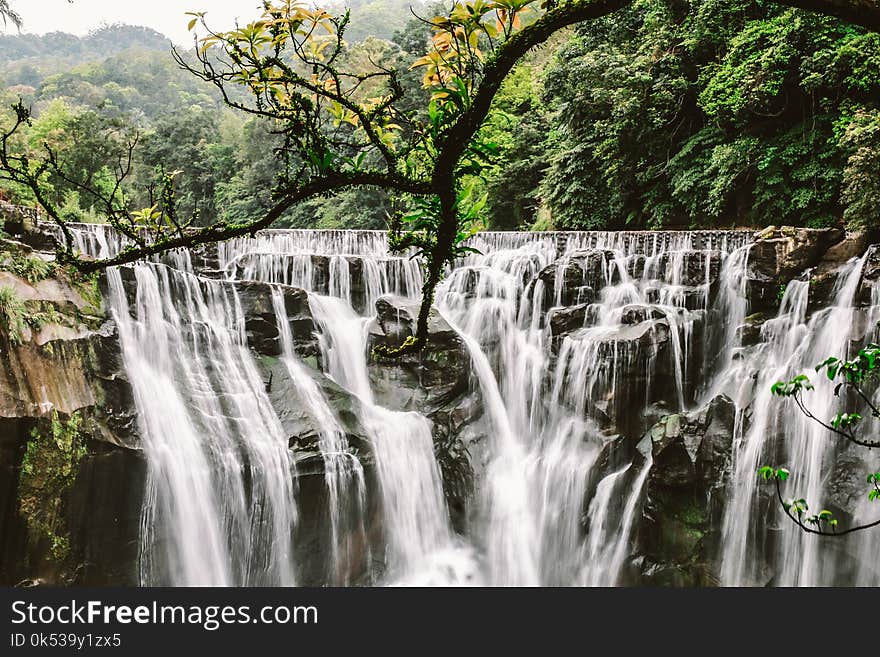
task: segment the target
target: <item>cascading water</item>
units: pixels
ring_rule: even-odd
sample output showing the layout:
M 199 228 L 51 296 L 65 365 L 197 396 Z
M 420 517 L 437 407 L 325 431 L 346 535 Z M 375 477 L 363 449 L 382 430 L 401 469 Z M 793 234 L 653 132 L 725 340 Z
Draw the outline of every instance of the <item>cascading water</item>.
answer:
M 722 582 L 729 585 L 751 585 L 763 583 L 758 555 L 771 549 L 778 554 L 775 584 L 790 586 L 817 586 L 835 581 L 834 561 L 822 559 L 821 544 L 786 521 L 780 520 L 781 533 L 774 544 L 766 545 L 765 514 L 760 513 L 755 473 L 766 458 L 774 458 L 767 450 L 784 436 L 785 463 L 793 475 L 785 485 L 815 505 L 822 505 L 833 438 L 819 425 L 804 416 L 788 401 L 783 405 L 770 391 L 772 384 L 811 369 L 830 355 L 847 356 L 853 331 L 854 299 L 867 255 L 845 263 L 838 273 L 830 307 L 820 310 L 807 319 L 809 282 L 793 281 L 787 285 L 777 317 L 762 326 L 764 340 L 753 354 L 733 366 L 738 372 L 729 378 L 745 381 L 737 393 L 739 409 L 749 408 L 749 418 L 741 411 L 737 419 L 737 448 L 734 453 L 735 466 L 732 495 L 726 509 L 721 574 Z M 818 418 L 831 418 L 834 414 L 834 384 L 823 376 L 813 377 L 814 392 L 809 393 L 808 406 Z
M 330 568 L 332 584 L 348 584 L 346 575 L 353 559 L 354 547 L 352 543 L 354 537 L 358 544 L 366 544 L 363 520 L 366 504 L 366 489 L 364 473 L 361 463 L 351 450 L 344 430 L 329 403 L 310 373 L 308 367 L 300 361 L 296 354 L 284 302 L 283 292 L 275 286 L 272 291 L 272 298 L 280 335 L 283 361 L 309 414 L 314 418 L 319 427 L 319 446 L 324 464 L 324 474 L 329 500 L 331 560 Z
M 352 241 L 350 232 L 328 233 L 315 244 L 315 232 L 266 233 L 253 243 L 247 241 L 223 245 L 220 249 L 220 264 L 231 276 L 296 285 L 311 292 L 310 305 L 320 331 L 320 341 L 328 376 L 361 400 L 360 420 L 367 431 L 381 491 L 385 518 L 387 579 L 419 583 L 466 583 L 474 580 L 466 558 L 454 549 L 439 469 L 434 454 L 430 422 L 419 414 L 390 411 L 374 403 L 367 367 L 366 320 L 353 310 L 352 279 L 355 270 L 361 279 L 355 287 L 363 289 L 363 304 L 370 309 L 383 294 L 402 294 L 412 298 L 422 285 L 419 267 L 407 259 L 386 257 L 387 250 L 376 244 L 380 234 L 364 233 L 362 242 Z M 335 249 L 325 264 L 310 249 Z
M 583 567 L 578 579 L 578 583 L 585 586 L 614 586 L 619 584 L 627 555 L 627 550 L 643 489 L 650 471 L 650 460 L 641 465 L 641 469 L 627 494 L 626 477 L 631 466 L 627 466 L 622 470 L 605 477 L 599 484 L 587 515 L 592 519 L 589 536 L 582 560 Z M 623 501 L 619 525 L 609 525 L 614 516 L 611 511 L 611 505 L 616 501 Z
M 394 580 L 422 577 L 415 572 L 426 568 L 436 554 L 451 549 L 451 535 L 439 468 L 434 456 L 430 422 L 420 414 L 391 411 L 375 404 L 369 380 L 366 357 L 366 323 L 341 299 L 312 295 L 310 303 L 323 336 L 322 348 L 330 376 L 357 396 L 361 402 L 361 419 L 368 433 L 382 494 L 387 536 L 386 558 L 389 574 Z
M 109 270 L 110 302 L 119 331 L 126 368 L 135 374 L 132 379 L 144 451 L 149 466 L 141 545 L 141 577 L 143 584 L 198 585 L 295 585 L 292 539 L 296 516 L 293 467 L 280 424 L 263 389 L 263 383 L 243 337 L 244 317 L 233 286 L 199 278 L 190 272 L 184 258 L 178 256 L 177 269 L 158 264 L 134 265 L 135 303 L 130 305 L 120 270 Z
M 386 234 L 375 231 L 268 231 L 219 245 L 198 276 L 185 255 L 133 267 L 133 283 L 118 270 L 110 271 L 111 302 L 136 394 L 150 476 L 144 516 L 142 558 L 145 583 L 291 584 L 295 582 L 296 495 L 294 459 L 246 342 L 244 318 L 236 291 L 241 280 L 270 284 L 282 360 L 300 406 L 315 422 L 330 512 L 326 584 L 350 584 L 346 567 L 369 543 L 381 565 L 360 581 L 407 584 L 575 585 L 610 586 L 627 584 L 654 466 L 651 439 L 634 447 L 657 417 L 698 409 L 723 392 L 736 402 L 730 481 L 725 489 L 717 574 L 723 584 L 877 583 L 876 543 L 862 537 L 845 545 L 855 564 L 842 571 L 823 557 L 822 546 L 791 527 L 757 485 L 756 468 L 781 457 L 794 474 L 786 485 L 818 506 L 828 490 L 822 476 L 835 459 L 827 434 L 770 395 L 770 386 L 833 355 L 845 355 L 856 332 L 853 306 L 865 258 L 852 260 L 840 270 L 829 307 L 814 312 L 806 280 L 788 281 L 777 316 L 764 322 L 755 345 L 741 345 L 741 328 L 747 323 L 750 238 L 736 232 L 640 233 L 482 233 L 471 241 L 478 250 L 454 266 L 437 294 L 437 310 L 459 336 L 470 362 L 471 388 L 479 397 L 485 425 L 470 454 L 474 492 L 463 519 L 453 522 L 435 449 L 436 427 L 420 412 L 391 410 L 378 404 L 368 343 L 379 298 L 418 300 L 423 279 L 417 261 L 388 255 Z M 283 285 L 306 289 L 320 352 L 317 365 L 298 355 L 286 313 Z M 324 392 L 330 383 L 346 391 L 365 437 L 365 454 L 350 445 L 337 410 Z M 77 247 L 94 255 L 112 255 L 122 246 L 105 228 L 76 228 Z M 378 541 L 370 528 L 370 477 L 374 477 L 381 518 Z M 833 415 L 826 381 L 812 395 L 817 416 Z M 880 291 L 876 289 L 866 322 L 880 318 Z
M 669 344 L 675 394 L 670 401 L 675 408 L 685 408 L 686 377 L 693 360 L 689 347 L 696 323 L 705 319 L 712 276 L 729 251 L 710 248 L 695 250 L 692 235 L 649 240 L 628 234 L 568 235 L 566 255 L 556 261 L 556 241 L 500 235 L 478 236 L 487 254 L 470 256 L 452 274 L 438 293 L 438 307 L 466 338 L 492 424 L 494 457 L 486 468 L 483 499 L 485 532 L 483 539 L 492 584 L 571 585 L 577 572 L 581 581 L 593 585 L 616 584 L 626 553 L 637 507 L 650 468 L 646 465 L 635 479 L 625 479 L 627 503 L 622 508 L 599 502 L 592 506 L 589 532 L 585 531 L 583 503 L 601 470 L 595 466 L 612 439 L 600 424 L 629 410 L 631 403 L 647 404 L 652 395 L 651 376 L 658 359 L 660 334 Z M 554 354 L 553 308 L 544 316 L 543 306 L 570 306 L 574 302 L 576 331 L 564 337 Z M 620 373 L 634 369 L 644 372 L 644 390 L 637 399 L 630 394 L 639 387 Z M 598 482 L 598 499 L 609 493 L 610 483 Z M 621 523 L 612 537 L 603 529 L 618 519 Z M 545 287 L 543 275 L 552 274 L 553 288 Z M 574 287 L 574 299 L 564 298 Z

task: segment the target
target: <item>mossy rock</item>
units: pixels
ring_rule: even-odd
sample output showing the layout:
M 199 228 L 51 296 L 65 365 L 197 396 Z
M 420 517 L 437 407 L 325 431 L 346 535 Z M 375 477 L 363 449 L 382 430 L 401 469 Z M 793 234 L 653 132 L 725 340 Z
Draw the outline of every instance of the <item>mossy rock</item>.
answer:
M 34 428 L 27 443 L 20 470 L 17 495 L 19 512 L 27 525 L 32 552 L 44 551 L 44 558 L 62 569 L 70 558 L 70 538 L 65 519 L 65 506 L 69 493 L 75 482 L 81 461 L 88 455 L 84 420 L 78 412 L 65 419 L 56 412 L 45 426 Z

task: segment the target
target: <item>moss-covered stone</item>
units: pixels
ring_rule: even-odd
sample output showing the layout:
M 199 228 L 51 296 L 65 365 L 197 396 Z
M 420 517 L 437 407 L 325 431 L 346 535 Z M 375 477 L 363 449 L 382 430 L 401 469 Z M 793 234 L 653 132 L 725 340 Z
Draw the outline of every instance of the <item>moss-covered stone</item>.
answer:
M 70 555 L 70 539 L 64 516 L 64 505 L 68 493 L 75 482 L 80 462 L 87 456 L 88 452 L 82 430 L 83 419 L 77 412 L 63 421 L 56 411 L 46 429 L 33 429 L 22 460 L 18 491 L 19 512 L 27 523 L 31 541 L 35 544 L 46 543 L 51 559 L 62 565 Z

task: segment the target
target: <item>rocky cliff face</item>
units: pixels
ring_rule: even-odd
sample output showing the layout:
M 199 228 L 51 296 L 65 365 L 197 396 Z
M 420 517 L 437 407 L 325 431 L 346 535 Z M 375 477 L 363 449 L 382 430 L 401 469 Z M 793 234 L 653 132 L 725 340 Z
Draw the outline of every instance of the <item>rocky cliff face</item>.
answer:
M 645 434 L 642 445 L 650 444 L 653 456 L 635 562 L 640 568 L 633 581 L 664 585 L 718 585 L 713 569 L 721 553 L 724 539 L 722 530 L 724 507 L 731 497 L 732 454 L 736 439 L 740 441 L 752 422 L 753 407 L 747 404 L 738 410 L 729 398 L 717 395 L 690 412 L 662 416 Z M 737 344 L 733 359 L 744 360 L 770 338 L 764 325 L 778 314 L 787 281 L 798 280 L 809 282 L 807 320 L 833 303 L 833 293 L 842 275 L 842 266 L 853 258 L 866 258 L 855 295 L 853 347 L 871 339 L 873 329 L 869 321 L 878 271 L 874 263 L 878 256 L 869 234 L 845 234 L 841 230 L 770 227 L 757 233 L 747 256 L 744 290 L 748 300 L 748 314 L 736 328 Z M 858 449 L 841 445 L 828 478 L 832 482 L 827 503 L 840 518 L 846 518 L 864 492 L 862 482 L 853 475 L 860 471 Z M 772 530 L 767 544 L 756 545 L 754 557 L 760 581 L 773 583 Z M 756 488 L 753 510 L 756 517 L 768 517 L 777 502 L 770 487 Z M 761 463 L 782 463 L 787 457 L 777 442 L 775 452 L 763 452 Z M 841 553 L 834 557 L 846 565 L 854 556 Z M 739 438 L 734 437 L 738 423 Z
M 137 417 L 114 323 L 102 304 L 94 282 L 73 280 L 60 273 L 34 283 L 9 271 L 0 271 L 0 289 L 9 288 L 31 317 L 14 336 L 8 314 L 0 331 L 0 583 L 135 584 L 145 463 L 140 454 Z M 626 580 L 631 584 L 716 585 L 711 566 L 719 551 L 721 519 L 729 487 L 737 409 L 726 395 L 707 396 L 706 368 L 718 355 L 707 341 L 720 286 L 720 258 L 708 249 L 693 250 L 675 264 L 677 305 L 692 312 L 685 334 L 673 316 L 659 310 L 661 289 L 656 291 L 656 305 L 626 303 L 620 310 L 620 330 L 596 354 L 597 368 L 615 358 L 614 378 L 596 382 L 587 405 L 608 439 L 600 460 L 604 472 L 632 459 L 651 463 Z M 417 410 L 431 420 L 448 505 L 457 529 L 464 528 L 487 430 L 482 397 L 472 375 L 470 357 L 461 337 L 435 312 L 430 319 L 430 339 L 425 352 L 392 362 L 371 355 L 368 375 L 378 403 L 394 410 Z M 748 257 L 744 291 L 750 312 L 735 329 L 743 350 L 761 343 L 763 324 L 777 313 L 785 280 L 809 279 L 811 313 L 828 305 L 841 262 L 868 253 L 857 295 L 860 336 L 866 336 L 874 281 L 880 277 L 880 257 L 866 238 L 831 230 L 770 228 L 756 235 Z M 268 393 L 295 456 L 302 513 L 298 559 L 304 566 L 306 585 L 324 582 L 319 555 L 326 551 L 326 491 L 316 423 L 307 415 L 280 357 L 281 343 L 269 284 L 237 281 L 235 290 L 246 318 L 244 333 L 265 378 Z M 540 271 L 540 307 L 556 367 L 595 320 L 597 301 L 619 273 L 608 264 L 612 256 L 600 249 L 577 250 Z M 358 419 L 358 399 L 324 375 L 319 334 L 305 290 L 285 286 L 283 298 L 295 347 L 341 420 L 348 440 L 368 469 L 367 486 L 374 489 L 369 441 Z M 400 343 L 412 330 L 417 308 L 405 299 L 388 295 L 375 301 L 375 317 L 369 326 L 369 347 Z M 669 271 L 669 259 L 639 256 L 627 262 L 629 276 L 644 277 L 646 267 Z M 847 474 L 843 463 L 835 496 L 844 509 L 862 490 Z M 367 541 L 376 543 L 382 530 L 379 512 L 368 510 Z M 362 281 L 353 291 L 352 300 L 364 310 L 369 296 Z M 362 260 L 349 258 L 354 281 L 364 280 Z M 320 272 L 330 271 L 327 257 L 311 256 L 310 265 Z M 685 371 L 675 371 L 677 354 L 686 347 Z M 345 579 L 358 583 L 367 575 L 354 567 Z M 673 412 L 682 399 L 690 411 Z M 24 244 L 7 244 L 8 249 L 29 250 Z
M 138 529 L 143 485 L 144 462 L 138 455 L 138 435 L 131 389 L 122 366 L 118 335 L 103 307 L 97 281 L 72 279 L 63 274 L 30 281 L 23 275 L 0 270 L 0 306 L 0 466 L 0 579 L 4 584 L 61 583 L 130 584 L 137 582 L 131 565 L 136 562 Z M 24 244 L 6 241 L 3 252 L 41 258 Z

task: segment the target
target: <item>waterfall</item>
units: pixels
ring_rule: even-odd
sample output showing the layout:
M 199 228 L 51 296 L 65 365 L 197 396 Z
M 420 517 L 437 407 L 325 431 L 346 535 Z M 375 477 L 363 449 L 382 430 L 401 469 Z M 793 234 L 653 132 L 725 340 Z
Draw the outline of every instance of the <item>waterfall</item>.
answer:
M 826 477 L 841 452 L 832 437 L 770 391 L 772 383 L 808 371 L 831 354 L 842 358 L 880 316 L 880 286 L 872 287 L 870 305 L 857 299 L 868 253 L 839 267 L 827 307 L 816 309 L 807 277 L 787 282 L 775 318 L 749 318 L 751 238 L 735 231 L 648 232 L 480 233 L 469 242 L 477 250 L 456 262 L 437 291 L 437 309 L 468 363 L 466 387 L 479 411 L 463 452 L 473 470 L 473 491 L 462 510 L 447 500 L 436 416 L 410 400 L 388 409 L 381 365 L 368 352 L 378 329 L 377 304 L 419 303 L 423 274 L 410 253 L 390 255 L 384 231 L 269 230 L 191 255 L 177 251 L 143 264 L 109 270 L 109 304 L 119 329 L 126 369 L 131 377 L 149 474 L 140 540 L 141 573 L 144 584 L 295 584 L 302 568 L 294 559 L 305 515 L 296 441 L 284 431 L 285 405 L 309 417 L 317 430 L 308 458 L 318 462 L 326 499 L 327 554 L 320 556 L 326 585 L 374 582 L 387 585 L 616 586 L 637 583 L 643 505 L 657 467 L 646 431 L 658 419 L 675 413 L 696 418 L 717 395 L 726 394 L 735 404 L 729 478 L 723 485 L 713 576 L 728 585 L 813 585 L 879 582 L 876 541 L 861 535 L 842 541 L 833 560 L 824 545 L 789 523 L 755 473 L 764 464 L 786 465 L 792 473 L 785 490 L 823 509 L 832 493 Z M 279 358 L 254 355 L 239 293 L 252 281 L 266 285 L 271 307 L 258 318 L 277 325 Z M 126 243 L 106 227 L 73 227 L 76 249 L 101 258 L 118 253 Z M 805 401 L 819 418 L 834 414 L 833 385 L 818 375 Z M 276 366 L 289 377 L 289 399 L 267 394 L 263 371 Z M 309 318 L 289 317 L 285 304 L 293 286 L 307 292 Z M 312 351 L 299 353 L 301 334 L 291 330 L 305 320 L 313 333 Z M 866 501 L 854 508 L 855 518 L 875 518 Z M 762 321 L 760 331 L 743 340 L 750 321 Z
M 865 257 L 853 259 L 843 267 L 838 277 L 831 307 L 816 312 L 810 320 L 808 337 L 801 360 L 805 370 L 823 361 L 831 354 L 838 354 L 842 357 L 850 356 L 849 342 L 853 332 L 854 309 L 853 304 L 865 261 Z M 792 439 L 788 444 L 787 458 L 793 473 L 789 486 L 805 491 L 800 494 L 823 509 L 825 490 L 824 479 L 827 475 L 829 460 L 834 451 L 828 432 L 816 423 L 798 414 L 793 430 L 789 429 Z M 787 526 L 777 551 L 784 556 L 778 584 L 789 586 L 814 586 L 833 581 L 835 564 L 822 558 L 819 543 L 793 526 Z M 837 404 L 833 391 L 835 384 L 822 375 L 813 377 L 815 391 L 810 393 L 808 403 L 812 412 L 821 418 L 832 418 Z
M 148 480 L 141 541 L 141 580 L 146 585 L 292 585 L 296 582 L 291 539 L 296 517 L 293 470 L 285 436 L 263 388 L 263 382 L 243 338 L 244 317 L 233 287 L 198 277 L 186 270 L 153 263 L 134 265 L 135 301 L 130 305 L 120 269 L 109 270 L 110 305 L 118 327 L 126 368 L 130 373 L 140 424 L 143 450 L 148 464 Z
M 729 585 L 751 585 L 767 583 L 761 572 L 761 552 L 776 551 L 779 567 L 774 584 L 790 586 L 813 586 L 834 581 L 834 563 L 821 559 L 821 544 L 782 517 L 777 520 L 781 533 L 774 546 L 767 534 L 765 514 L 759 512 L 763 500 L 758 496 L 756 470 L 775 457 L 768 450 L 782 440 L 785 448 L 784 465 L 793 473 L 785 487 L 822 509 L 826 475 L 834 439 L 818 424 L 803 416 L 790 400 L 782 401 L 771 394 L 771 384 L 810 370 L 830 355 L 847 357 L 854 319 L 853 301 L 866 257 L 852 259 L 840 269 L 832 296 L 832 305 L 815 313 L 807 320 L 809 282 L 792 280 L 786 287 L 777 317 L 762 326 L 763 342 L 752 356 L 736 363 L 725 378 L 744 382 L 736 393 L 738 408 L 734 457 L 735 468 L 723 525 L 722 582 Z M 823 375 L 810 377 L 816 391 L 809 392 L 805 401 L 817 418 L 830 418 L 835 412 L 834 384 Z M 774 507 L 778 517 L 783 511 Z
M 440 575 L 432 571 L 453 570 L 451 585 L 468 566 L 455 563 L 456 571 L 448 564 L 441 565 L 442 560 L 454 552 L 439 467 L 434 456 L 431 426 L 426 418 L 414 412 L 396 412 L 374 404 L 367 368 L 366 322 L 341 299 L 313 295 L 309 301 L 321 331 L 321 343 L 329 375 L 338 383 L 356 395 L 361 403 L 361 419 L 370 439 L 382 496 L 387 537 L 386 559 L 389 579 L 419 584 L 425 578 L 437 585 Z
M 626 477 L 631 467 L 630 465 L 606 477 L 599 483 L 588 513 L 591 523 L 590 533 L 582 561 L 583 569 L 579 576 L 580 584 L 587 586 L 614 586 L 619 584 L 627 556 L 627 552 L 639 505 L 650 470 L 652 461 L 648 460 L 643 464 L 635 480 L 626 495 Z M 611 520 L 615 517 L 610 510 L 615 500 L 624 499 L 624 504 L 620 516 L 620 524 L 611 525 Z
M 354 558 L 353 540 L 361 544 L 367 544 L 363 520 L 366 504 L 366 488 L 363 468 L 358 458 L 352 453 L 345 433 L 326 397 L 320 389 L 307 368 L 295 354 L 292 335 L 285 308 L 283 293 L 279 287 L 273 287 L 272 298 L 278 325 L 282 348 L 282 358 L 293 382 L 308 412 L 319 426 L 319 446 L 324 464 L 324 476 L 329 498 L 331 560 L 330 569 L 332 583 L 347 584 L 347 570 Z
M 631 403 L 646 404 L 654 394 L 651 378 L 663 341 L 671 345 L 666 354 L 674 374 L 669 405 L 683 410 L 695 393 L 687 375 L 696 362 L 690 348 L 696 326 L 705 320 L 712 274 L 737 244 L 703 239 L 698 250 L 695 235 L 594 233 L 569 235 L 564 257 L 557 259 L 556 242 L 541 236 L 480 234 L 474 242 L 487 253 L 468 255 L 438 290 L 438 307 L 466 341 L 492 426 L 491 457 L 483 476 L 482 514 L 486 531 L 482 541 L 492 583 L 510 585 L 570 585 L 579 571 L 583 582 L 596 586 L 617 582 L 649 467 L 644 467 L 637 477 L 622 480 L 627 489 L 614 489 L 628 500 L 623 507 L 595 502 L 612 490 L 615 473 L 608 474 L 597 484 L 589 530 L 584 525 L 584 502 L 596 477 L 604 476 L 596 462 L 613 439 L 600 427 L 604 421 L 630 413 Z M 581 328 L 564 337 L 554 350 L 554 338 L 542 311 L 548 298 L 551 306 L 571 305 L 562 297 L 572 285 L 577 289 L 574 304 L 582 310 Z M 625 380 L 620 372 L 634 369 L 644 372 L 644 384 Z M 545 290 L 541 276 L 552 270 L 554 288 Z M 614 522 L 617 530 L 613 536 L 603 528 Z

